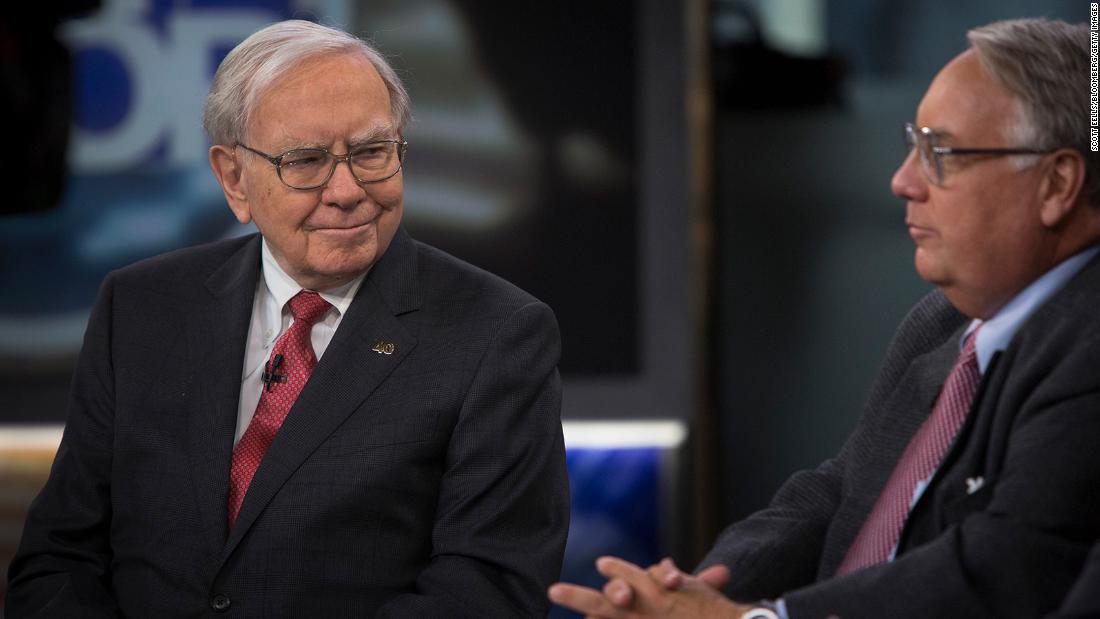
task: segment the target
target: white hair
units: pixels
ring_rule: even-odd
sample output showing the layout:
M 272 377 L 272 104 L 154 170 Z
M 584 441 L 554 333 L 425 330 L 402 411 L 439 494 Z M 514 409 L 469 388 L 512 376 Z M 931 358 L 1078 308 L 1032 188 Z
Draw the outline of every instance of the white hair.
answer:
M 270 25 L 251 35 L 232 50 L 221 63 L 216 73 L 204 108 L 203 126 L 214 144 L 231 145 L 244 141 L 250 114 L 260 98 L 273 83 L 305 60 L 330 54 L 358 54 L 367 59 L 379 74 L 389 93 L 392 115 L 398 135 L 402 135 L 411 117 L 411 108 L 408 95 L 400 79 L 379 51 L 361 39 L 342 31 L 302 20 L 287 20 Z

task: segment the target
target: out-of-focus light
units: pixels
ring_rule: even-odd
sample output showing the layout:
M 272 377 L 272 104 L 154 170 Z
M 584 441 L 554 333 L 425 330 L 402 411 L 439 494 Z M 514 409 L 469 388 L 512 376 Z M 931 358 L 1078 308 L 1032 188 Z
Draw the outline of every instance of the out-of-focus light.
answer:
M 681 446 L 687 435 L 686 425 L 682 421 L 672 420 L 656 420 L 652 421 L 566 421 L 562 423 L 566 448 L 633 448 L 646 447 L 669 448 Z
M 0 451 L 15 450 L 56 450 L 60 444 L 63 430 L 63 425 L 35 425 L 33 426 L 6 426 L 0 430 Z

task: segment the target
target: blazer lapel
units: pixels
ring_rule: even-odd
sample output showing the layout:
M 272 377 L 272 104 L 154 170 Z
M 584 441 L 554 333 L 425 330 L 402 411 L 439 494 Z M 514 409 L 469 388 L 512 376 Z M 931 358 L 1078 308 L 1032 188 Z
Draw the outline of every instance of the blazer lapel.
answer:
M 361 287 L 326 351 L 318 363 L 264 457 L 251 482 L 240 512 L 222 552 L 222 561 L 227 559 L 262 511 L 296 470 L 367 398 L 402 361 L 417 344 L 417 338 L 396 317 L 419 307 L 420 300 L 417 292 L 416 247 L 403 231 L 399 231 L 383 259 L 376 264 Z
M 888 410 L 888 414 L 876 414 L 878 425 L 869 429 L 867 439 L 875 443 L 863 450 L 870 455 L 867 459 L 852 463 L 860 470 L 858 487 L 851 494 L 851 499 L 844 508 L 844 517 L 838 519 L 839 525 L 835 535 L 835 542 L 827 545 L 822 562 L 822 575 L 833 575 L 865 521 L 907 446 L 922 423 L 930 414 L 936 398 L 959 352 L 958 339 L 964 327 L 959 327 L 940 345 L 914 358 L 895 383 L 895 388 L 875 405 L 875 410 Z
M 205 282 L 210 296 L 195 304 L 187 313 L 187 337 L 198 396 L 190 416 L 187 438 L 196 498 L 203 526 L 211 534 L 205 537 L 210 546 L 210 556 L 216 556 L 226 536 L 227 501 L 230 461 L 237 416 L 245 347 L 260 266 L 260 238 L 257 234 Z
M 869 464 L 873 475 L 864 493 L 868 513 L 881 492 L 906 448 L 923 422 L 927 419 L 950 370 L 959 354 L 958 343 L 965 325 L 950 336 L 943 344 L 914 359 L 905 373 L 897 382 L 898 387 L 883 405 L 895 413 L 880 417 L 890 424 L 890 428 L 881 428 L 874 434 L 878 439 L 875 461 Z

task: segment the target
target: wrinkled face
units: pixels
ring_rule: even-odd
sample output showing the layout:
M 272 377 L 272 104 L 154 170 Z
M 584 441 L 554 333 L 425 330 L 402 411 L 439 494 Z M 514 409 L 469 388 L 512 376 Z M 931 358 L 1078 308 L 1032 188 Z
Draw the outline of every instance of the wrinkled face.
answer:
M 346 283 L 369 268 L 384 254 L 398 229 L 403 209 L 403 176 L 401 172 L 382 182 L 358 183 L 346 163 L 340 163 L 327 184 L 313 190 L 297 190 L 284 185 L 270 162 L 239 147 L 221 159 L 233 158 L 239 172 L 239 185 L 235 196 L 222 180 L 232 210 L 243 224 L 253 220 L 266 240 L 280 266 L 303 287 L 322 290 Z M 341 156 L 356 147 L 376 140 L 399 139 L 392 115 L 387 88 L 370 62 L 360 56 L 343 54 L 310 59 L 273 83 L 252 110 L 245 144 L 275 157 L 294 148 L 319 147 Z
M 893 193 L 907 201 L 906 225 L 916 245 L 915 267 L 921 277 L 937 286 L 960 311 L 972 317 L 988 318 L 1045 269 L 1046 237 L 1039 213 L 1041 166 L 1024 164 L 1016 157 L 952 156 L 943 157 L 944 186 L 932 185 L 922 171 L 916 151 L 910 153 L 894 176 L 891 186 Z M 987 73 L 971 50 L 955 58 L 936 76 L 917 110 L 916 127 L 929 127 L 942 137 L 938 145 L 960 148 L 1029 147 L 1033 145 L 1013 143 L 1008 129 L 1017 117 L 1016 99 Z

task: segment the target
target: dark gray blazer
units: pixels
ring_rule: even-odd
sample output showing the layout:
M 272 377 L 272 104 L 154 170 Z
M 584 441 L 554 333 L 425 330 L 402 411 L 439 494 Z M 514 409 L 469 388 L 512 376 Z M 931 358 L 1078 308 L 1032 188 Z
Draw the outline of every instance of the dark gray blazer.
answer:
M 367 277 L 255 475 L 233 531 L 226 531 L 226 497 L 246 338 L 260 262 L 258 235 L 165 254 L 110 274 L 92 313 L 76 373 L 64 437 L 47 485 L 32 506 L 18 555 L 11 566 L 6 617 L 194 617 L 222 615 L 233 617 L 500 617 L 545 615 L 545 588 L 558 577 L 568 524 L 569 502 L 560 419 L 559 333 L 549 307 L 498 278 L 415 241 L 401 231 Z M 372 350 L 377 342 L 393 343 L 392 355 Z
M 820 619 L 831 613 L 843 618 L 1036 617 L 1057 608 L 1100 530 L 1100 334 L 1100 260 L 1095 259 L 1027 320 L 1004 352 L 996 355 L 984 374 L 967 421 L 928 488 L 914 508 L 903 531 L 897 560 L 836 578 L 832 577 L 910 439 L 927 415 L 959 351 L 958 340 L 967 322 L 938 291 L 928 294 L 901 324 L 870 394 L 862 418 L 836 458 L 788 479 L 768 508 L 725 530 L 703 564 L 724 563 L 733 571 L 729 594 L 740 600 L 783 597 L 792 619 Z M 985 481 L 976 492 L 967 491 L 978 477 Z

